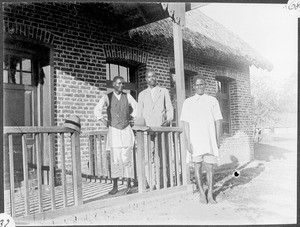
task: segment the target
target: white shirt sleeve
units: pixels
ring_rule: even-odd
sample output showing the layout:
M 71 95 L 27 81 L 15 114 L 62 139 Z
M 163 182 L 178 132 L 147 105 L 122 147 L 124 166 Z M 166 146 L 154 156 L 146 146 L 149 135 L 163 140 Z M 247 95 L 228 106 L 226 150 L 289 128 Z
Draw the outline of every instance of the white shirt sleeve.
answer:
M 107 95 L 104 95 L 97 104 L 94 109 L 94 114 L 96 118 L 100 120 L 100 119 L 104 118 L 103 114 L 103 110 L 105 110 L 105 109 L 109 104 L 109 100 Z
M 133 113 L 132 111 L 131 115 L 133 118 L 136 117 L 137 111 L 137 103 L 135 99 L 129 94 L 127 94 L 129 104 L 130 104 L 133 110 Z
M 189 121 L 189 114 L 188 116 L 189 112 L 188 103 L 186 99 L 183 103 L 182 109 L 181 112 L 180 121 L 190 122 Z
M 215 121 L 223 119 L 220 108 L 218 100 L 215 98 L 214 99 L 213 112 L 212 110 L 213 116 Z

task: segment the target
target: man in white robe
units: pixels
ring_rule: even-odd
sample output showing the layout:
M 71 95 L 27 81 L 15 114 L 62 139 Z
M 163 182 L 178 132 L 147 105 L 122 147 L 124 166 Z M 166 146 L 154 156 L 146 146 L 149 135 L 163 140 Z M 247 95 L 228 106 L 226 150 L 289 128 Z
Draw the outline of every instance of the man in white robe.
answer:
M 213 186 L 214 164 L 217 164 L 219 155 L 220 133 L 220 128 L 222 117 L 218 101 L 215 97 L 205 94 L 205 78 L 201 76 L 195 76 L 194 83 L 196 94 L 184 101 L 180 119 L 183 123 L 184 134 L 186 139 L 185 143 L 188 151 L 192 154 L 193 158 L 196 182 L 199 189 L 200 199 L 200 203 L 217 203 L 213 197 Z M 206 197 L 203 187 L 202 178 L 202 163 L 205 163 L 207 174 L 208 192 Z

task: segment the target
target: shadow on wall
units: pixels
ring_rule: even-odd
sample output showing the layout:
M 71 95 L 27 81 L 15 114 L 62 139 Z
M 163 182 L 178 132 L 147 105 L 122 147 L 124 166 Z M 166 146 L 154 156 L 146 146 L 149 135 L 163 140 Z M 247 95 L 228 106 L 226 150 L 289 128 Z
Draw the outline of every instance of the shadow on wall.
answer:
M 88 132 L 101 129 L 103 125 L 100 121 L 98 121 L 94 115 L 94 108 L 100 99 L 106 92 L 106 79 L 100 84 L 99 80 L 92 79 L 88 77 L 82 77 L 75 76 L 69 72 L 67 72 L 60 70 L 56 70 L 57 84 L 54 89 L 58 94 L 54 97 L 57 102 L 56 107 L 57 117 L 55 120 L 57 126 L 62 126 L 65 120 L 71 115 L 76 115 L 80 118 L 81 124 L 81 130 L 80 139 L 82 163 L 82 173 L 88 173 L 89 169 L 87 165 L 88 161 L 89 161 L 88 157 L 89 151 L 88 142 L 89 144 Z M 58 153 L 61 154 L 60 147 L 60 142 L 58 139 L 57 144 Z M 65 143 L 66 150 L 70 151 L 70 143 Z M 100 74 L 96 76 L 104 76 Z M 65 154 L 69 156 L 69 153 Z
M 242 131 L 238 131 L 237 133 L 230 137 L 223 138 L 221 141 L 220 152 L 220 160 L 219 164 L 222 165 L 234 162 L 238 162 L 240 166 L 251 161 L 251 152 L 252 154 L 250 143 L 250 139 L 248 135 L 244 132 Z M 234 161 L 232 160 L 233 156 L 236 160 Z
M 284 153 L 286 153 L 291 152 L 291 151 L 281 148 L 275 146 L 267 145 L 268 144 L 255 143 L 254 146 L 254 157 L 256 160 L 260 160 L 269 162 L 275 159 L 280 159 L 278 160 L 286 159 L 284 155 Z

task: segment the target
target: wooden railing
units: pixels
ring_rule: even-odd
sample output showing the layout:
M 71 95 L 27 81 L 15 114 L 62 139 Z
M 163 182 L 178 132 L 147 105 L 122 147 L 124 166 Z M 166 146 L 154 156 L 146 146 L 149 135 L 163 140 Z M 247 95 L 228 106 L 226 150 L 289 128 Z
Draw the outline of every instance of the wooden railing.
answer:
M 56 204 L 57 200 L 55 198 L 56 193 L 55 182 L 55 158 L 59 158 L 54 156 L 54 145 L 53 141 L 57 139 L 60 146 L 61 164 L 60 162 L 61 170 L 62 192 L 63 207 L 68 206 L 67 195 L 67 187 L 65 155 L 66 137 L 70 135 L 71 139 L 72 171 L 73 197 L 74 201 L 73 205 L 77 206 L 83 203 L 82 196 L 81 160 L 80 153 L 80 144 L 79 133 L 73 130 L 63 127 L 53 126 L 55 127 L 4 127 L 4 138 L 7 142 L 5 146 L 6 150 L 8 148 L 9 180 L 10 202 L 10 210 L 11 216 L 15 217 L 17 206 L 15 202 L 15 186 L 14 155 L 16 147 L 19 146 L 14 143 L 14 138 L 17 142 L 21 137 L 21 145 L 23 163 L 24 201 L 24 205 L 25 207 L 23 216 L 31 215 L 30 208 L 31 203 L 29 194 L 30 188 L 28 174 L 29 170 L 28 165 L 28 143 L 30 138 L 35 158 L 37 177 L 37 187 L 38 213 L 44 212 L 45 206 L 44 202 L 45 200 L 43 191 L 42 172 L 42 153 L 47 149 L 49 156 L 49 186 L 51 205 L 51 210 L 57 209 Z M 46 147 L 42 145 L 46 143 Z
M 174 187 L 186 184 L 185 178 L 186 174 L 185 157 L 182 151 L 181 137 L 182 129 L 177 127 L 153 127 L 144 131 L 138 130 L 134 131 L 136 136 L 136 145 L 134 149 L 134 157 L 135 175 L 137 177 L 139 193 L 143 193 L 147 191 L 152 191 L 156 186 L 156 190 L 164 189 L 168 187 Z M 89 132 L 89 152 L 89 168 L 90 176 L 96 178 L 105 180 L 110 179 L 109 154 L 106 149 L 107 130 Z M 153 185 L 155 181 L 157 185 Z M 146 190 L 148 185 L 149 190 Z
M 110 179 L 110 167 L 109 169 L 110 163 L 109 165 L 110 156 L 106 149 L 107 135 L 108 130 L 104 129 L 104 130 L 90 132 L 89 135 L 89 177 L 92 178 L 94 177 L 100 179 L 100 180 L 104 179 L 105 180 Z
M 149 192 L 154 189 L 154 184 L 156 181 L 155 190 L 165 189 L 169 187 L 174 187 L 186 184 L 185 183 L 185 160 L 182 154 L 181 143 L 181 138 L 182 129 L 175 127 L 152 127 L 145 131 L 140 130 L 136 131 L 137 139 L 137 169 L 139 193 L 143 193 L 146 192 L 146 181 L 149 187 Z M 154 164 L 151 164 L 153 153 L 154 150 Z M 146 172 L 148 172 L 148 177 L 146 176 Z M 152 171 L 154 167 L 156 171 Z
M 106 182 L 112 182 L 111 173 L 110 154 L 110 149 L 107 145 L 107 136 L 108 130 L 106 129 L 102 129 L 104 130 L 99 130 L 91 132 L 89 132 L 89 165 L 88 163 L 89 169 L 89 174 L 86 178 L 98 180 Z M 136 147 L 133 148 L 134 157 L 133 155 L 134 163 L 136 158 L 135 155 Z M 134 174 L 136 177 L 136 166 L 135 164 L 134 169 Z M 122 183 L 123 185 L 125 179 L 119 179 Z M 135 184 L 136 182 L 137 184 L 137 179 L 133 179 Z
M 6 159 L 4 163 L 9 166 L 9 182 L 7 182 L 9 189 L 10 206 L 9 208 L 11 216 L 27 216 L 33 214 L 64 208 L 68 206 L 77 206 L 83 204 L 83 191 L 80 149 L 80 133 L 64 127 L 52 126 L 54 127 L 4 127 L 4 132 Z M 186 185 L 186 175 L 185 154 L 181 148 L 182 146 L 181 141 L 182 129 L 174 127 L 160 127 L 156 128 L 150 128 L 145 131 L 138 130 L 134 132 L 136 136 L 136 142 L 134 150 L 135 183 L 138 183 L 138 189 L 139 193 L 146 193 L 154 190 L 158 191 L 164 189 Z M 107 181 L 110 177 L 110 155 L 106 148 L 107 134 L 107 130 L 102 130 L 89 133 L 89 175 L 98 179 Z M 18 201 L 15 201 L 16 193 L 15 179 L 16 169 L 13 165 L 20 163 L 22 171 L 22 175 L 24 194 Z M 37 183 L 33 190 L 29 182 L 29 168 L 36 168 L 36 173 Z M 58 188 L 55 183 L 55 179 L 58 165 L 61 170 L 61 184 Z M 49 156 L 49 161 L 48 168 L 43 167 L 42 153 L 47 152 Z M 19 148 L 22 154 L 22 163 L 14 161 L 15 154 Z M 48 170 L 48 186 L 43 180 L 43 170 Z M 71 167 L 66 168 L 67 164 L 66 159 L 68 153 L 71 153 Z M 20 215 L 20 211 L 16 212 L 22 205 L 22 214 Z M 34 164 L 31 156 L 35 156 Z M 55 150 L 59 153 L 54 154 Z M 72 177 L 67 174 L 71 173 Z

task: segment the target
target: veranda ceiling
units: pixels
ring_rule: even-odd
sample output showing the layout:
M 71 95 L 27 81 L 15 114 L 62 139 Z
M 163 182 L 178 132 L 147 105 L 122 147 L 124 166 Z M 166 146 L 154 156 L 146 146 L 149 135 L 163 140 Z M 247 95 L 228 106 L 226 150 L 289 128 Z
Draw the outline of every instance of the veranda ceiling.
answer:
M 214 21 L 201 12 L 201 10 L 197 8 L 207 4 L 204 3 L 185 3 L 186 9 L 186 25 L 183 32 L 183 38 L 184 54 L 187 55 L 193 54 L 202 58 L 215 61 L 236 63 L 240 64 L 253 65 L 262 69 L 272 70 L 273 65 L 259 53 L 250 46 L 231 31 Z M 87 17 L 100 21 L 108 26 L 121 32 L 128 31 L 131 38 L 138 40 L 142 42 L 159 43 L 169 47 L 173 49 L 173 36 L 172 23 L 168 11 L 164 9 L 162 3 L 143 3 L 133 2 L 129 3 L 115 2 L 82 2 L 76 4 L 80 4 L 79 11 Z
M 164 10 L 161 3 L 140 3 L 134 2 L 130 3 L 112 2 L 114 3 L 102 2 L 93 2 L 85 3 L 81 2 L 80 4 L 81 12 L 86 16 L 101 21 L 105 24 L 121 32 L 125 31 L 145 25 L 154 22 L 167 18 L 169 16 L 168 11 Z M 186 11 L 191 10 L 191 4 L 186 2 Z

